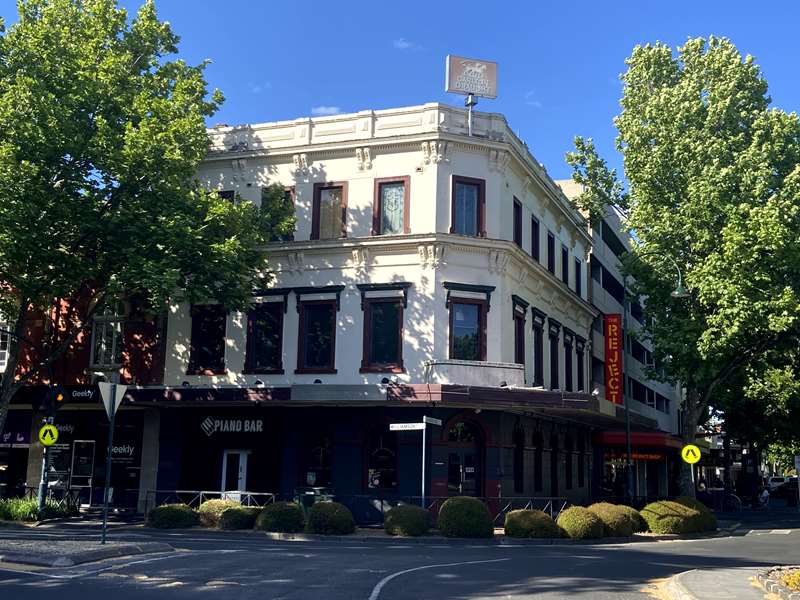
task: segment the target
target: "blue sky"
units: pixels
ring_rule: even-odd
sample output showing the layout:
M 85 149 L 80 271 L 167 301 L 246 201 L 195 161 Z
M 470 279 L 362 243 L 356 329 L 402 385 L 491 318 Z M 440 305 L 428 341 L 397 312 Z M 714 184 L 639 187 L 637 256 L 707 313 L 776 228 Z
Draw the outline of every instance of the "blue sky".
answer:
M 499 65 L 499 97 L 495 100 L 481 100 L 478 109 L 504 113 L 511 125 L 555 179 L 571 175 L 563 157 L 576 134 L 591 136 L 612 165 L 620 162 L 614 150 L 612 118 L 617 113 L 623 62 L 635 45 L 659 40 L 675 46 L 692 36 L 720 35 L 730 37 L 743 53 L 753 54 L 767 76 L 774 105 L 792 111 L 800 109 L 800 34 L 800 2 L 793 0 L 771 2 L 618 0 L 613 2 L 574 0 L 525 2 L 415 1 L 394 2 L 214 0 L 158 0 L 159 13 L 182 36 L 181 54 L 192 63 L 209 57 L 208 81 L 223 91 L 227 102 L 211 122 L 233 124 L 289 119 L 316 113 L 386 108 L 435 101 L 460 105 L 464 98 L 444 93 L 444 59 L 449 53 L 498 61 Z M 0 15 L 13 22 L 15 1 L 0 0 Z M 140 4 L 135 0 L 122 0 L 122 5 L 133 10 Z

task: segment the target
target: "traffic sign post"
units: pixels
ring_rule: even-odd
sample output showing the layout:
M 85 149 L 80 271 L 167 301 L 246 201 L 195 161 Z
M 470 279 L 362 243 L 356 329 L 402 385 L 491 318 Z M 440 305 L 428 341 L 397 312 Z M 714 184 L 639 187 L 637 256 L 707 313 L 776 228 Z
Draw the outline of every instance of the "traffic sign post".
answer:
M 107 454 L 104 490 L 103 519 L 102 525 L 101 544 L 105 544 L 106 540 L 110 481 L 112 458 L 113 438 L 116 412 L 123 399 L 127 386 L 114 383 L 101 382 L 97 384 L 99 389 L 110 421 Z
M 422 422 L 418 423 L 396 423 L 390 424 L 390 431 L 401 431 L 422 430 L 422 450 L 421 473 L 421 506 L 425 509 L 426 485 L 426 432 L 428 424 L 432 425 L 441 426 L 443 422 L 439 419 L 423 416 Z
M 800 512 L 800 455 L 795 455 L 794 460 L 796 474 L 798 481 L 798 512 Z
M 681 450 L 681 456 L 684 461 L 690 465 L 693 487 L 695 483 L 695 475 L 694 466 L 701 458 L 701 453 L 698 446 L 691 444 L 686 444 Z

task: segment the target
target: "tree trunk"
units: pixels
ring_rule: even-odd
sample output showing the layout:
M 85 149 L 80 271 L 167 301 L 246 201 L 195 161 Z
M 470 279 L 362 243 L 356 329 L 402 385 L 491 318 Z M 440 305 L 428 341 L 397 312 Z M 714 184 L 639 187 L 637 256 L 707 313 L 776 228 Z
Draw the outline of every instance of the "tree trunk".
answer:
M 12 332 L 9 336 L 8 351 L 8 357 L 5 371 L 0 381 L 0 434 L 3 432 L 7 418 L 10 401 L 21 385 L 15 379 L 16 372 L 22 350 L 25 343 L 20 340 L 24 330 L 24 319 L 26 310 L 25 306 L 21 306 L 18 313 Z
M 684 445 L 689 444 L 694 444 L 696 441 L 696 435 L 700 413 L 700 401 L 701 395 L 699 391 L 695 389 L 687 389 L 684 405 L 685 410 L 682 427 L 681 435 Z M 680 462 L 679 485 L 679 492 L 681 496 L 695 497 L 695 486 L 693 482 L 692 473 L 693 466 L 679 458 Z

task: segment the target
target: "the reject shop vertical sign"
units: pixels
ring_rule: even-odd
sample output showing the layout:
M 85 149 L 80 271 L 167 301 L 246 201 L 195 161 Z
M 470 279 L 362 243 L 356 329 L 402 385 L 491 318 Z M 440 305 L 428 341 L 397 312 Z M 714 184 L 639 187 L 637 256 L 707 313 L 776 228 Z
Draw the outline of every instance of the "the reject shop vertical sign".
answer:
M 622 355 L 622 326 L 620 314 L 606 314 L 604 318 L 605 328 L 605 340 L 606 398 L 616 404 L 623 404 Z

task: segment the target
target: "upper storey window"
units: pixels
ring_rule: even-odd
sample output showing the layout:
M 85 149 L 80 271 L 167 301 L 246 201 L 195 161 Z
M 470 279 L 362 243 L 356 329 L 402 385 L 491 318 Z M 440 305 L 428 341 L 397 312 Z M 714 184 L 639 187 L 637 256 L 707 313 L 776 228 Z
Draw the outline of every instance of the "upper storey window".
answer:
M 409 177 L 397 177 L 395 178 L 383 178 L 375 180 L 375 197 L 373 205 L 373 235 L 391 235 L 409 233 Z
M 346 237 L 347 184 L 343 182 L 319 183 L 314 185 L 314 197 L 311 239 L 334 239 Z
M 485 180 L 458 176 L 454 176 L 452 189 L 451 226 L 450 232 L 463 235 L 485 237 Z
M 486 361 L 486 315 L 487 307 L 485 301 L 459 299 L 451 302 L 450 313 L 451 328 L 450 351 L 450 358 L 463 360 Z

